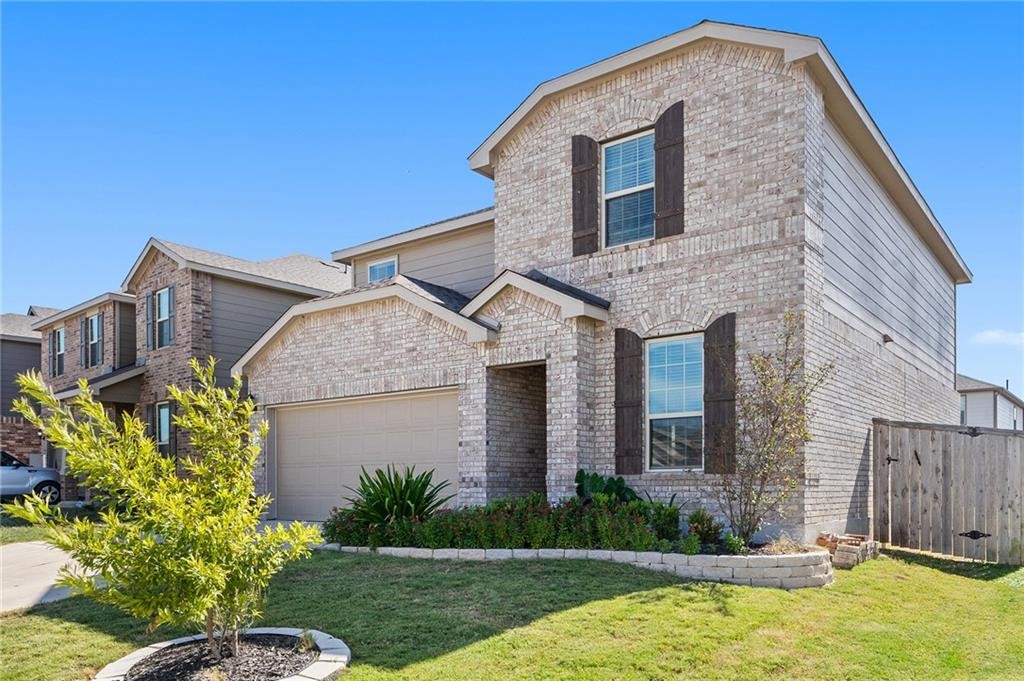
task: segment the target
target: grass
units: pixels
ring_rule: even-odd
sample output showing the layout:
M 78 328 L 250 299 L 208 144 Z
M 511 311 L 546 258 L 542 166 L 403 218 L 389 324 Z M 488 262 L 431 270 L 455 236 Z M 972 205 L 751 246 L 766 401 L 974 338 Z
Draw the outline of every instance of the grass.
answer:
M 40 541 L 46 539 L 46 530 L 29 524 L 22 520 L 9 516 L 6 512 L 0 511 L 0 545 L 31 541 Z M 81 517 L 95 517 L 95 511 L 88 509 L 81 509 L 69 508 L 62 511 L 68 518 Z
M 675 679 L 758 679 L 776 677 L 791 679 L 1020 679 L 1024 660 L 1024 570 L 939 560 L 908 554 L 893 554 L 840 573 L 834 587 L 793 592 L 684 582 L 667 575 L 611 563 L 580 561 L 515 561 L 491 563 L 432 561 L 322 552 L 289 567 L 272 584 L 265 624 L 321 629 L 345 639 L 355 656 L 347 679 Z M 84 679 L 106 663 L 146 643 L 181 633 L 164 629 L 146 636 L 144 624 L 103 606 L 76 598 L 0 618 L 3 642 L 1 679 Z

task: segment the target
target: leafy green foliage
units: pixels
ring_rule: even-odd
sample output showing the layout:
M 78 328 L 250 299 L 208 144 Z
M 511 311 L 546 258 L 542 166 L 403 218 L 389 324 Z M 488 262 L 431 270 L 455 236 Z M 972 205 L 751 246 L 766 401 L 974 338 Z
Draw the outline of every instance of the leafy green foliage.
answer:
M 699 535 L 691 533 L 684 536 L 679 546 L 679 552 L 688 555 L 695 555 L 701 552 L 702 546 Z
M 220 656 L 222 642 L 229 642 L 237 653 L 237 631 L 261 616 L 268 581 L 287 561 L 309 555 L 310 545 L 321 541 L 318 530 L 296 523 L 259 529 L 260 515 L 270 503 L 269 497 L 255 495 L 253 474 L 267 426 L 263 421 L 252 431 L 255 404 L 240 396 L 240 379 L 227 389 L 216 387 L 213 358 L 206 364 L 191 360 L 197 386 L 184 390 L 168 385 L 168 394 L 177 404 L 176 426 L 189 434 L 194 454 L 177 459 L 160 454 L 141 420 L 127 413 L 118 424 L 109 417 L 103 405 L 93 399 L 84 379 L 78 396 L 66 405 L 58 401 L 36 370 L 17 378 L 24 397 L 17 400 L 14 409 L 39 428 L 53 445 L 66 450 L 67 470 L 100 496 L 104 507 L 97 518 L 67 517 L 35 496 L 3 507 L 7 513 L 45 529 L 47 542 L 71 554 L 82 567 L 62 570 L 59 584 L 150 621 L 150 630 L 164 624 L 205 627 L 213 655 Z M 39 404 L 38 414 L 29 400 Z
M 747 543 L 741 538 L 731 533 L 725 535 L 722 541 L 722 547 L 725 553 L 734 555 L 746 553 L 748 550 Z
M 835 365 L 830 361 L 816 367 L 805 366 L 802 338 L 802 314 L 788 313 L 774 350 L 765 350 L 749 357 L 751 378 L 736 382 L 737 428 L 736 432 L 735 471 L 721 476 L 721 484 L 715 488 L 721 510 L 729 520 L 732 532 L 748 546 L 756 533 L 771 516 L 785 516 L 785 504 L 803 476 L 803 446 L 810 441 L 811 396 L 834 375 Z
M 425 519 L 454 496 L 441 496 L 442 491 L 450 484 L 446 481 L 436 485 L 432 481 L 433 469 L 416 475 L 414 466 L 401 471 L 389 465 L 384 469 L 377 469 L 372 475 L 361 469 L 358 488 L 354 490 L 355 496 L 346 500 L 350 502 L 355 516 L 369 525 L 382 525 L 405 519 Z
M 713 547 L 719 544 L 724 526 L 722 523 L 716 522 L 713 516 L 703 508 L 699 508 L 690 513 L 687 519 L 688 531 L 689 535 L 696 535 L 701 545 L 708 547 Z
M 586 502 L 592 501 L 594 495 L 601 494 L 615 498 L 618 502 L 629 502 L 637 500 L 639 497 L 633 489 L 627 486 L 623 477 L 608 477 L 595 473 L 587 473 L 580 468 L 575 476 L 576 488 L 576 496 Z

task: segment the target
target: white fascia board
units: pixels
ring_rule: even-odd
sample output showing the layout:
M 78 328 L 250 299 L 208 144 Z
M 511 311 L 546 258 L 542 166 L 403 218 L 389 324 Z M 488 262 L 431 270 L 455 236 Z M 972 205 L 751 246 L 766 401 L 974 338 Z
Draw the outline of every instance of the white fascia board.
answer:
M 508 286 L 518 288 L 559 306 L 563 319 L 586 316 L 602 322 L 608 322 L 608 310 L 591 304 L 552 288 L 516 272 L 506 270 L 469 301 L 462 309 L 461 314 L 467 317 L 472 317 L 484 306 Z
M 410 242 L 445 234 L 467 228 L 479 226 L 494 221 L 494 208 L 469 214 L 374 240 L 332 252 L 331 259 L 337 262 L 347 262 L 354 258 L 381 250 L 391 248 Z
M 294 305 L 247 350 L 231 368 L 232 375 L 242 375 L 247 364 L 294 320 L 312 314 L 394 297 L 400 298 L 429 312 L 454 325 L 466 332 L 468 342 L 472 343 L 496 341 L 496 333 L 490 329 L 418 294 L 399 284 L 391 285 L 320 300 L 314 300 Z
M 152 249 L 156 249 L 176 262 L 180 269 L 186 263 L 185 259 L 167 247 L 154 237 L 150 237 L 146 244 L 135 261 L 122 283 L 122 291 L 134 294 L 133 281 L 138 272 L 142 267 L 144 262 Z
M 131 304 L 135 304 L 135 297 L 130 294 L 115 292 L 108 292 L 64 310 L 60 312 L 40 320 L 32 324 L 31 328 L 35 330 L 39 330 L 57 323 L 62 320 L 75 315 L 96 306 L 110 301 L 127 303 Z

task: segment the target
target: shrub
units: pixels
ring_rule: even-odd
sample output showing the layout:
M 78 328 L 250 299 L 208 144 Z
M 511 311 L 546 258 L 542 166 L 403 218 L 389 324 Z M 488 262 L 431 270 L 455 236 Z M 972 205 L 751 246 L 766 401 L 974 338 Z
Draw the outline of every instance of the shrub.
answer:
M 65 450 L 67 471 L 93 490 L 103 490 L 104 508 L 97 521 L 80 517 L 71 522 L 36 496 L 3 507 L 11 515 L 48 529 L 48 542 L 72 555 L 81 568 L 64 568 L 58 583 L 150 622 L 151 630 L 162 624 L 204 626 L 212 657 L 219 658 L 225 641 L 238 654 L 238 632 L 260 616 L 269 580 L 289 560 L 308 555 L 311 544 L 321 541 L 318 530 L 296 523 L 259 529 L 260 516 L 270 502 L 269 496 L 255 496 L 253 474 L 267 426 L 263 421 L 252 431 L 255 403 L 240 396 L 241 382 L 237 377 L 230 388 L 216 387 L 213 359 L 206 363 L 190 362 L 196 377 L 196 386 L 184 391 L 168 385 L 169 396 L 178 404 L 174 424 L 188 433 L 195 455 L 176 458 L 161 454 L 141 420 L 127 413 L 114 423 L 101 403 L 95 401 L 84 379 L 79 382 L 79 394 L 67 405 L 58 401 L 37 370 L 18 377 L 19 386 L 27 398 L 18 398 L 15 409 L 40 430 L 53 445 Z M 40 405 L 37 413 L 27 397 Z
M 575 476 L 576 488 L 576 496 L 589 503 L 595 495 L 602 494 L 610 496 L 621 502 L 630 502 L 639 498 L 635 491 L 626 485 L 624 478 L 620 477 L 606 477 L 596 473 L 587 474 L 584 470 L 580 469 Z
M 372 475 L 361 469 L 358 489 L 353 490 L 357 496 L 348 499 L 356 516 L 369 525 L 384 524 L 400 519 L 425 518 L 450 500 L 452 496 L 441 497 L 441 492 L 449 485 L 447 481 L 437 484 L 432 483 L 433 469 L 416 475 L 413 466 L 401 472 L 389 465 L 384 469 L 377 469 Z
M 693 533 L 685 535 L 680 543 L 679 548 L 680 552 L 687 555 L 694 555 L 700 553 L 702 547 L 702 543 L 699 536 Z
M 698 508 L 689 515 L 687 520 L 688 524 L 688 533 L 696 535 L 703 547 L 713 547 L 718 545 L 721 539 L 721 534 L 724 528 L 724 524 L 716 522 L 713 516 L 703 508 Z
M 726 554 L 742 554 L 748 552 L 747 543 L 742 538 L 729 532 L 724 538 L 722 542 L 722 548 Z
M 662 502 L 649 502 L 650 516 L 650 522 L 659 540 L 676 541 L 680 536 L 680 508 L 674 504 L 674 497 L 667 504 Z
M 350 509 L 335 508 L 323 525 L 322 530 L 323 536 L 330 541 L 346 546 L 361 546 L 368 545 L 369 526 Z

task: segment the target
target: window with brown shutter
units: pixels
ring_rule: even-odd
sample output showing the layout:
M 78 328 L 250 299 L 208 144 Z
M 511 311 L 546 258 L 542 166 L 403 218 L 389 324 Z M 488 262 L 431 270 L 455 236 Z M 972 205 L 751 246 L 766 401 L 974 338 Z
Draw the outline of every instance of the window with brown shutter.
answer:
M 644 440 L 643 389 L 643 341 L 638 335 L 627 329 L 617 328 L 615 332 L 615 414 L 616 418 L 615 431 L 615 462 L 616 474 L 639 474 L 643 472 Z
M 596 252 L 599 248 L 599 144 L 594 140 L 584 135 L 574 135 L 571 140 L 572 166 L 572 217 L 573 251 L 574 256 Z
M 707 328 L 704 336 L 705 385 L 704 401 L 705 449 L 705 473 L 730 473 L 735 471 L 736 413 L 736 315 L 730 312 L 714 320 Z
M 655 126 L 655 239 L 684 233 L 684 103 L 679 101 L 667 108 L 657 120 Z

